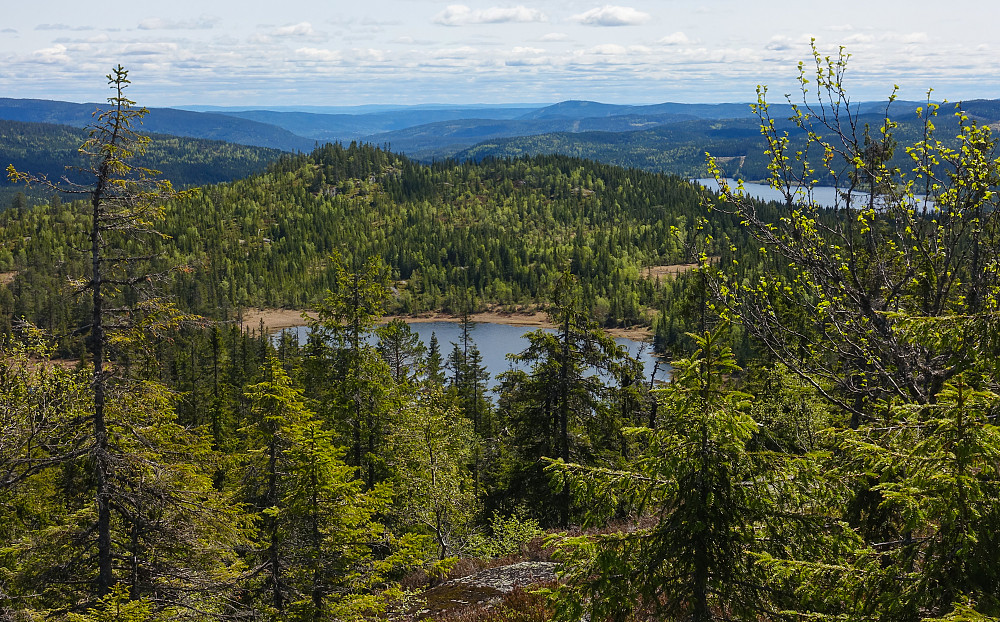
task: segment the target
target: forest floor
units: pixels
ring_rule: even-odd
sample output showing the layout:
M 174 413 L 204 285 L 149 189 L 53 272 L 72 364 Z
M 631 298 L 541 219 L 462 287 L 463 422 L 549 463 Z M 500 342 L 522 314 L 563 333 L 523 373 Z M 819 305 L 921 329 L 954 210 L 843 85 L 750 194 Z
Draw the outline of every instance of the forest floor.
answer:
M 256 330 L 262 323 L 268 333 L 306 324 L 307 318 L 316 318 L 316 312 L 285 309 L 262 309 L 253 308 L 244 310 L 242 317 L 242 325 L 245 330 Z M 473 322 L 544 328 L 556 328 L 545 312 L 536 310 L 508 312 L 497 309 L 472 314 L 470 317 Z M 430 312 L 412 316 L 386 316 L 385 320 L 402 319 L 410 323 L 445 322 L 458 322 L 462 319 L 458 316 L 437 312 Z M 651 328 L 643 326 L 605 329 L 607 333 L 615 337 L 622 337 L 638 341 L 649 341 L 653 338 Z

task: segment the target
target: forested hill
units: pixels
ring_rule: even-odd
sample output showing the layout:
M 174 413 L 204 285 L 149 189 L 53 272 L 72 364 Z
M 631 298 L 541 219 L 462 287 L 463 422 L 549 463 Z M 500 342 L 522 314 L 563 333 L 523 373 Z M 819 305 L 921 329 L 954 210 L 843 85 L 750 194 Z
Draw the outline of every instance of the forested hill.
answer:
M 137 165 L 158 170 L 178 188 L 232 181 L 265 171 L 283 152 L 277 149 L 249 146 L 212 140 L 163 135 L 153 135 L 146 154 L 136 159 Z M 72 168 L 85 164 L 77 149 L 88 138 L 85 130 L 65 125 L 0 120 L 0 169 L 12 164 L 18 171 L 27 171 L 46 176 L 53 181 L 67 175 L 71 180 L 80 179 Z M 7 208 L 16 192 L 26 192 L 34 199 L 50 197 L 51 191 L 41 188 L 27 189 L 22 186 L 12 186 L 4 174 L 0 182 L 0 209 Z
M 286 129 L 265 123 L 219 114 L 194 112 L 169 108 L 151 108 L 143 120 L 141 129 L 146 132 L 230 142 L 289 151 L 308 151 L 315 147 L 316 140 L 296 135 Z M 0 119 L 29 122 L 62 124 L 82 128 L 94 123 L 94 112 L 107 106 L 103 104 L 83 104 L 45 100 L 0 98 Z
M 669 173 L 689 178 L 705 177 L 708 173 L 705 162 L 705 152 L 727 159 L 721 164 L 728 175 L 741 174 L 750 179 L 764 178 L 767 162 L 762 154 L 764 141 L 760 133 L 758 120 L 746 118 L 712 122 L 701 120 L 687 121 L 641 131 L 612 132 L 600 131 L 574 133 L 566 132 L 505 138 L 486 141 L 458 153 L 454 156 L 460 160 L 479 160 L 485 158 L 507 158 L 558 153 L 569 156 L 590 159 L 614 165 Z
M 185 200 L 169 205 L 161 230 L 172 236 L 159 247 L 169 265 L 186 267 L 174 273 L 167 289 L 189 310 L 217 317 L 247 306 L 287 306 L 302 308 L 314 303 L 334 283 L 328 257 L 337 250 L 353 263 L 378 255 L 388 263 L 396 279 L 396 310 L 405 313 L 438 308 L 460 310 L 466 303 L 512 305 L 545 300 L 557 275 L 568 267 L 580 278 L 587 304 L 605 325 L 649 322 L 654 309 L 664 307 L 669 292 L 641 274 L 642 267 L 684 262 L 684 242 L 695 234 L 693 222 L 701 213 L 698 191 L 681 179 L 557 156 L 511 161 L 424 165 L 375 147 L 326 145 L 309 155 L 285 156 L 266 173 L 235 182 L 204 187 Z M 10 287 L 14 295 L 3 310 L 7 318 L 25 316 L 58 333 L 67 331 L 79 321 L 64 291 L 67 274 L 85 274 L 85 262 L 69 248 L 84 247 L 85 216 L 65 204 L 0 214 L 0 271 L 19 274 Z M 715 225 L 723 229 L 735 228 L 735 223 Z
M 762 180 L 768 177 L 766 146 L 760 131 L 760 119 L 749 118 L 684 121 L 637 131 L 560 132 L 490 139 L 453 154 L 456 159 L 508 158 L 555 153 L 594 160 L 620 166 L 673 174 L 688 178 L 707 177 L 706 152 L 716 157 L 721 168 L 727 176 L 738 176 L 748 180 Z M 904 143 L 914 142 L 923 130 L 922 122 L 915 114 L 916 102 L 900 102 L 891 109 L 899 125 L 895 136 Z M 1000 118 L 1000 107 L 992 100 L 978 100 L 962 104 L 960 108 L 981 124 L 995 123 Z M 956 104 L 945 104 L 934 122 L 943 137 L 953 137 L 957 133 Z M 855 121 L 860 129 L 868 124 L 876 135 L 883 118 L 872 103 L 860 107 Z M 776 108 L 771 111 L 778 131 L 788 131 L 794 138 L 798 133 L 785 108 Z M 907 168 L 910 163 L 905 151 L 899 149 L 894 155 L 894 165 Z M 830 136 L 834 130 L 817 126 L 816 134 Z M 796 149 L 805 144 L 799 139 L 792 139 Z M 954 144 L 954 140 L 945 139 L 947 144 Z

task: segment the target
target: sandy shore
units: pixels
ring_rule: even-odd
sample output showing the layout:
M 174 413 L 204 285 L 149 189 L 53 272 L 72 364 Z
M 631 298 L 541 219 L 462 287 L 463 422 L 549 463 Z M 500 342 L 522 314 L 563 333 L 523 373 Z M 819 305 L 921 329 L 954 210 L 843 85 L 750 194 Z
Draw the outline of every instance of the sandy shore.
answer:
M 243 310 L 242 323 L 244 330 L 257 330 L 262 322 L 266 332 L 276 332 L 286 328 L 305 325 L 309 320 L 317 317 L 315 312 L 289 309 L 266 309 L 251 308 Z
M 308 318 L 316 318 L 316 312 L 285 309 L 246 309 L 243 314 L 243 326 L 245 330 L 257 330 L 263 321 L 266 332 L 276 332 L 286 328 L 304 325 Z M 491 323 L 526 327 L 555 328 L 554 324 L 549 321 L 547 315 L 539 311 L 510 313 L 487 311 L 473 314 L 471 318 L 474 322 Z M 383 320 L 402 319 L 409 323 L 448 322 L 459 322 L 461 317 L 440 313 L 425 313 L 414 316 L 388 316 Z M 616 337 L 622 337 L 638 341 L 652 341 L 652 330 L 647 327 L 606 329 L 608 333 Z

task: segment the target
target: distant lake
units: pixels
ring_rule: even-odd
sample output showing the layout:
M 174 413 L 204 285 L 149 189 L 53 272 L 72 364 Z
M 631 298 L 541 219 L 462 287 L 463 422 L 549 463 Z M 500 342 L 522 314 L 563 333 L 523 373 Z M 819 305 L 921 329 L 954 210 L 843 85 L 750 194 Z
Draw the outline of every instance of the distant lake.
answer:
M 766 201 L 784 202 L 784 196 L 778 191 L 768 185 L 744 182 L 744 189 L 747 195 Z M 817 186 L 812 189 L 813 197 L 817 204 L 823 207 L 832 208 L 837 198 L 837 189 L 827 186 Z M 719 191 L 719 183 L 713 178 L 701 178 L 692 180 L 705 188 L 715 192 Z M 855 200 L 862 201 L 867 198 L 869 194 L 854 192 Z M 727 178 L 726 181 L 735 189 L 737 181 Z M 915 198 L 918 200 L 923 196 L 918 194 Z
M 507 354 L 519 353 L 528 347 L 529 342 L 525 335 L 539 329 L 531 327 L 479 322 L 474 325 L 471 335 L 483 358 L 483 362 L 490 376 L 490 386 L 495 389 L 499 384 L 496 380 L 497 375 L 511 369 L 513 363 L 505 358 Z M 458 322 L 439 321 L 410 323 L 410 328 L 417 333 L 426 347 L 433 332 L 436 336 L 442 357 L 445 361 L 453 348 L 452 344 L 460 342 L 461 330 Z M 656 379 L 664 381 L 669 380 L 670 366 L 665 360 L 653 354 L 653 345 L 625 338 L 616 338 L 615 341 L 643 363 L 645 380 L 647 383 L 658 361 Z M 308 326 L 298 326 L 281 332 L 291 331 L 295 333 L 300 343 L 305 343 L 308 336 Z M 547 332 L 556 332 L 551 329 L 541 329 Z

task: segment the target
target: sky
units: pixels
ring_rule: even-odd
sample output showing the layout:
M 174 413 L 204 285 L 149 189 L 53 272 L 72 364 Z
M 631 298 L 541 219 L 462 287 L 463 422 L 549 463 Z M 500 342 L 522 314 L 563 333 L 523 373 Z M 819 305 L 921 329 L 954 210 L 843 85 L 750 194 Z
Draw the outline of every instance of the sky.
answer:
M 345 106 L 367 104 L 549 103 L 575 98 L 623 104 L 674 102 L 703 103 L 755 101 L 757 84 L 768 85 L 768 99 L 783 102 L 785 94 L 796 92 L 799 61 L 812 64 L 811 39 L 823 55 L 836 55 L 842 45 L 851 56 L 845 83 L 854 100 L 882 100 L 898 85 L 902 99 L 923 99 L 932 87 L 934 99 L 1000 98 L 999 38 L 1000 4 L 993 0 L 968 0 L 954 5 L 928 0 L 840 0 L 828 4 L 758 0 L 615 0 L 618 4 L 573 0 L 181 0 L 84 3 L 77 0 L 5 0 L 0 15 L 0 97 L 52 99 L 81 102 L 103 101 L 107 95 L 105 75 L 119 62 L 130 71 L 132 98 L 146 106 L 208 105 L 241 106 Z

